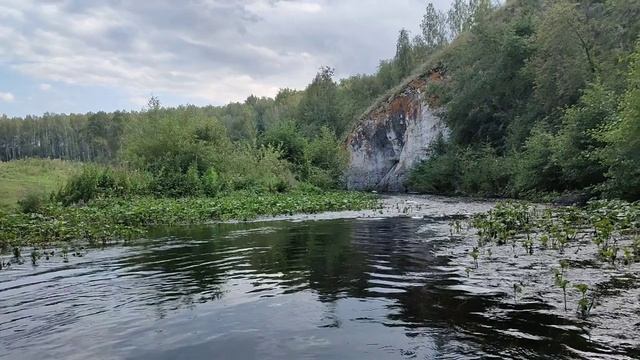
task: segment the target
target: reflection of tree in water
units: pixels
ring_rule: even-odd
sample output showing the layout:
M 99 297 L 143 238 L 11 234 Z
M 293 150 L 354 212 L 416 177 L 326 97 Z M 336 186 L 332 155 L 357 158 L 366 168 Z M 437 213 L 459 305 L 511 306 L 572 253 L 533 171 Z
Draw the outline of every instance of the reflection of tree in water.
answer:
M 223 224 L 214 226 L 175 228 L 168 232 L 176 238 L 167 245 L 157 243 L 127 261 L 133 271 L 152 271 L 162 274 L 162 281 L 153 281 L 159 302 L 170 296 L 177 302 L 209 301 L 224 297 L 224 285 L 235 280 L 244 281 L 255 289 L 279 290 L 292 293 L 311 289 L 326 306 L 325 327 L 340 327 L 343 320 L 336 313 L 337 299 L 344 297 L 365 298 L 375 297 L 388 300 L 388 313 L 382 321 L 386 326 L 403 326 L 408 336 L 427 336 L 433 340 L 436 352 L 461 354 L 468 350 L 471 356 L 479 352 L 513 354 L 535 358 L 537 352 L 567 353 L 563 344 L 585 351 L 594 350 L 578 330 L 568 330 L 550 325 L 574 325 L 568 321 L 529 305 L 510 304 L 502 295 L 472 295 L 449 287 L 463 282 L 440 268 L 448 263 L 448 258 L 435 256 L 436 251 L 450 240 L 434 233 L 419 234 L 418 229 L 427 221 L 407 219 L 387 219 L 376 221 L 342 220 L 296 223 L 250 224 Z M 522 329 L 538 337 L 526 338 L 509 333 L 513 329 Z M 498 316 L 485 315 L 497 309 Z
M 220 294 L 221 288 L 237 270 L 245 271 L 255 286 L 277 279 L 277 285 L 290 292 L 311 289 L 318 293 L 320 301 L 333 301 L 342 295 L 355 297 L 378 296 L 368 292 L 370 273 L 376 270 L 371 267 L 380 262 L 380 257 L 391 255 L 391 263 L 386 266 L 401 269 L 416 270 L 415 259 L 409 259 L 402 256 L 401 248 L 408 245 L 402 240 L 406 225 L 387 220 L 369 222 L 345 220 L 302 223 L 252 224 L 222 224 L 214 226 L 173 228 L 164 233 L 158 231 L 157 236 L 170 235 L 175 238 L 166 246 L 156 242 L 146 250 L 126 260 L 126 265 L 133 271 L 161 272 L 166 280 L 157 285 L 161 292 L 158 296 L 173 295 Z

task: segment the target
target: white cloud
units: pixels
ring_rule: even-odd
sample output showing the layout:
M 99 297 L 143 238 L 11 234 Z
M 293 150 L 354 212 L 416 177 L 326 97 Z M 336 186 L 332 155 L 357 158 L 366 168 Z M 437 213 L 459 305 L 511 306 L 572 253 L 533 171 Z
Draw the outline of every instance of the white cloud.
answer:
M 12 9 L 0 24 L 0 67 L 4 64 L 42 83 L 39 87 L 42 91 L 50 90 L 49 81 L 86 86 L 108 86 L 123 90 L 134 103 L 139 105 L 141 94 L 165 93 L 195 102 L 223 103 L 244 99 L 250 94 L 270 96 L 282 87 L 303 88 L 321 65 L 335 66 L 340 76 L 373 71 L 381 58 L 393 56 L 398 31 L 402 26 L 416 31 L 425 6 L 424 0 L 317 0 L 194 0 L 177 7 L 172 0 L 122 2 L 118 0 L 41 2 L 34 0 L 0 0 Z
M 51 89 L 53 87 L 50 84 L 46 83 L 42 83 L 37 87 L 42 91 L 47 91 Z
M 12 102 L 15 100 L 15 96 L 10 92 L 0 92 L 0 100 L 4 102 Z

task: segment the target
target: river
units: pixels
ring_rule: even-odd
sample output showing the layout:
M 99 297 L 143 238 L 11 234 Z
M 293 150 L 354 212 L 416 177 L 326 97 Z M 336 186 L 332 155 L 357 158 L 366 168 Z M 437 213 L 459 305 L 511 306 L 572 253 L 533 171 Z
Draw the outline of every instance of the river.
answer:
M 126 245 L 85 251 L 82 257 L 71 257 L 69 264 L 59 260 L 43 261 L 37 266 L 26 264 L 0 272 L 0 359 L 384 359 L 565 358 L 631 358 L 640 355 L 637 344 L 614 346 L 590 337 L 587 324 L 538 301 L 515 303 L 508 291 L 472 281 L 460 263 L 456 250 L 471 240 L 451 236 L 450 221 L 490 207 L 491 203 L 431 198 L 386 199 L 384 210 L 266 219 L 257 222 L 153 229 L 150 238 Z

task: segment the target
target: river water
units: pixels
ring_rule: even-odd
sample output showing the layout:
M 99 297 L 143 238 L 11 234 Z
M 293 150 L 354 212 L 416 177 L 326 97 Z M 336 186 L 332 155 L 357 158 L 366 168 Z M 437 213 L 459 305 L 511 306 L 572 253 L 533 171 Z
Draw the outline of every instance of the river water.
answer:
M 426 202 L 409 212 L 402 208 L 389 206 L 382 214 L 370 211 L 359 216 L 327 216 L 238 224 L 227 224 L 155 229 L 150 239 L 128 245 L 86 251 L 82 257 L 72 257 L 68 264 L 59 260 L 43 261 L 35 267 L 28 263 L 0 273 L 0 359 L 440 359 L 505 358 L 632 358 L 640 355 L 638 348 L 613 346 L 591 338 L 588 326 L 574 317 L 553 311 L 542 302 L 514 303 L 509 293 L 471 283 L 451 249 L 462 246 L 467 240 L 450 236 L 450 217 L 487 208 L 489 203 Z M 407 216 L 389 216 L 394 210 Z

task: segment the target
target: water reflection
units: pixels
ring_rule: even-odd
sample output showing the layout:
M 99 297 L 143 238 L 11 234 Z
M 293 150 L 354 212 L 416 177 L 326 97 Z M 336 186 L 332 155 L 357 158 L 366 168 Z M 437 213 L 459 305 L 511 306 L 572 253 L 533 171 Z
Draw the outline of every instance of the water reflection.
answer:
M 469 293 L 450 259 L 434 254 L 450 244 L 446 219 L 386 219 L 382 220 L 338 220 L 317 222 L 252 224 L 228 224 L 155 230 L 154 239 L 133 247 L 91 252 L 87 257 L 70 265 L 56 264 L 43 265 L 35 270 L 26 268 L 0 274 L 0 307 L 3 312 L 0 333 L 0 357 L 25 359 L 60 358 L 113 358 L 184 359 L 213 358 L 235 359 L 268 358 L 499 358 L 574 358 L 581 352 L 611 352 L 590 341 L 581 327 L 556 316 L 539 304 L 514 304 L 504 300 L 506 293 Z

